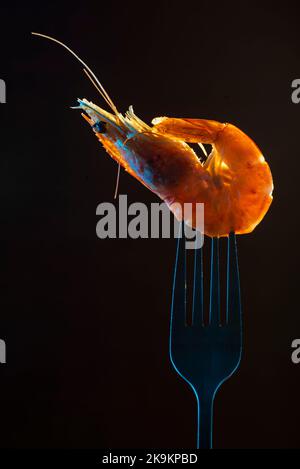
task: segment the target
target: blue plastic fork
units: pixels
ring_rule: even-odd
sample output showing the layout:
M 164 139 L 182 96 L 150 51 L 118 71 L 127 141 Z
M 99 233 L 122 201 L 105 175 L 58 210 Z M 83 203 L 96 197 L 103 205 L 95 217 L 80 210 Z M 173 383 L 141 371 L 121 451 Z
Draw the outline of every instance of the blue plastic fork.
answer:
M 194 258 L 194 275 L 192 321 L 192 325 L 187 325 L 186 316 L 186 257 L 185 238 L 183 234 L 178 239 L 177 252 L 174 273 L 173 295 L 172 299 L 170 337 L 170 359 L 176 371 L 191 387 L 195 394 L 197 402 L 197 449 L 212 449 L 213 404 L 216 393 L 220 387 L 237 369 L 241 360 L 242 344 L 242 328 L 239 271 L 238 266 L 236 238 L 233 232 L 228 237 L 227 258 L 227 284 L 226 315 L 223 325 L 220 319 L 220 285 L 219 262 L 219 238 L 212 238 L 211 243 L 210 301 L 208 322 L 204 325 L 203 280 L 203 249 L 195 249 Z M 184 231 L 182 226 L 180 231 Z

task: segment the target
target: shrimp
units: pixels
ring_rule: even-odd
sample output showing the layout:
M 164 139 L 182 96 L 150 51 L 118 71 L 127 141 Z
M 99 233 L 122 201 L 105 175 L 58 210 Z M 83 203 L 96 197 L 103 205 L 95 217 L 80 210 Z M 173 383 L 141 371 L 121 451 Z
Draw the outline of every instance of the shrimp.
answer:
M 64 44 L 51 37 L 33 33 L 59 43 L 75 56 L 85 66 L 84 70 L 110 108 L 109 112 L 85 99 L 79 99 L 77 108 L 83 111 L 82 115 L 87 122 L 106 151 L 117 163 L 165 202 L 178 220 L 182 219 L 197 229 L 195 212 L 197 203 L 204 203 L 204 234 L 211 237 L 227 236 L 231 232 L 243 234 L 252 232 L 266 214 L 272 201 L 273 184 L 271 171 L 261 151 L 251 138 L 231 123 L 221 123 L 213 120 L 163 117 L 153 119 L 151 126 L 142 121 L 134 112 L 132 107 L 122 116 L 98 79 L 85 63 L 70 49 Z M 211 153 L 205 158 L 200 159 L 190 145 L 197 142 L 203 149 L 203 144 L 211 144 Z M 185 217 L 185 212 L 177 209 L 185 203 L 192 204 L 192 212 Z

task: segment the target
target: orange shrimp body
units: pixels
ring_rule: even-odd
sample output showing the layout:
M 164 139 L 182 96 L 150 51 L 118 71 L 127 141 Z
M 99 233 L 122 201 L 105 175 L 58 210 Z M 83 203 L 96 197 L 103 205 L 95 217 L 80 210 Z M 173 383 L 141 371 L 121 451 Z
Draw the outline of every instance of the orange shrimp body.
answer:
M 132 108 L 123 116 L 118 110 L 106 91 L 91 69 L 66 45 L 54 38 L 38 33 L 31 33 L 57 43 L 69 51 L 85 68 L 84 70 L 112 111 L 108 112 L 85 99 L 79 101 L 79 108 L 86 113 L 82 115 L 89 123 L 107 152 L 127 171 L 162 199 L 179 220 L 183 217 L 186 223 L 200 229 L 197 225 L 196 209 L 198 203 L 204 203 L 204 233 L 209 236 L 226 236 L 231 232 L 242 234 L 251 232 L 265 215 L 272 201 L 273 184 L 270 169 L 258 147 L 247 135 L 233 125 L 202 119 L 157 118 L 152 121 L 153 127 L 149 126 L 135 115 Z M 213 150 L 203 163 L 187 143 L 211 144 Z M 192 211 L 177 210 L 186 203 L 192 204 Z
M 98 138 L 108 153 L 131 174 L 166 202 L 170 209 L 180 220 L 182 215 L 178 211 L 178 204 L 192 203 L 194 216 L 184 220 L 196 228 L 195 203 L 204 203 L 204 233 L 209 236 L 226 236 L 232 231 L 238 234 L 250 233 L 265 215 L 272 201 L 273 184 L 270 169 L 258 147 L 246 134 L 233 125 L 202 119 L 157 118 L 153 120 L 154 127 L 148 126 L 136 116 L 131 108 L 124 117 L 119 114 L 115 116 L 85 100 L 79 100 L 79 104 L 89 117 L 83 115 L 93 128 Z M 212 144 L 212 151 L 203 164 L 187 142 Z M 98 122 L 105 122 L 105 130 L 98 133 L 97 126 Z

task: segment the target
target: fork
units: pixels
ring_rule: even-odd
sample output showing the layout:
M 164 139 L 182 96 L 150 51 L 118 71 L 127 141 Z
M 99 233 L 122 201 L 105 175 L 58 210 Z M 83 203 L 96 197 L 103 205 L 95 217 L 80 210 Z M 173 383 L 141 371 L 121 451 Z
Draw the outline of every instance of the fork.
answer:
M 227 248 L 227 270 L 226 315 L 222 325 L 220 313 L 220 284 L 219 261 L 219 238 L 211 238 L 211 253 L 209 318 L 205 325 L 204 318 L 203 283 L 203 249 L 195 249 L 194 256 L 194 275 L 192 317 L 191 325 L 187 325 L 186 316 L 186 258 L 185 237 L 183 233 L 183 224 L 181 224 L 181 232 L 178 238 L 174 277 L 171 313 L 170 336 L 170 356 L 171 362 L 176 371 L 190 386 L 194 392 L 197 402 L 197 432 L 196 445 L 197 449 L 212 449 L 213 406 L 215 395 L 220 387 L 237 369 L 240 363 L 242 348 L 242 328 L 239 271 L 238 264 L 236 238 L 234 233 L 229 233 Z

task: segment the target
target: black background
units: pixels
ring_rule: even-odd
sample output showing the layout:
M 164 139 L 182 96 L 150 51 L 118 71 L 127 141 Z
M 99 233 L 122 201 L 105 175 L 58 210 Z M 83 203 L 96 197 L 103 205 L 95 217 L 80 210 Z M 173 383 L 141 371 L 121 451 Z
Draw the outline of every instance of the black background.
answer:
M 0 337 L 7 343 L 7 365 L 0 365 L 0 447 L 5 448 L 42 448 L 167 447 L 192 448 L 194 444 L 196 403 L 192 393 L 171 368 L 168 356 L 168 333 L 175 240 L 100 240 L 95 237 L 96 207 L 101 201 L 113 201 L 116 165 L 105 153 L 77 111 L 69 110 L 79 96 L 104 104 L 82 71 L 81 66 L 62 48 L 41 38 L 31 37 L 30 30 L 54 36 L 70 45 L 94 69 L 122 111 L 132 103 L 138 115 L 148 122 L 160 115 L 210 118 L 235 124 L 251 136 L 262 150 L 272 169 L 275 184 L 274 201 L 268 214 L 253 234 L 238 238 L 244 317 L 244 354 L 240 369 L 219 391 L 215 404 L 214 444 L 216 448 L 299 448 L 299 366 L 291 363 L 291 341 L 300 337 L 298 265 L 300 105 L 291 102 L 291 81 L 300 77 L 299 7 L 292 3 L 243 2 L 239 5 L 226 2 L 120 2 L 99 1 L 76 4 L 31 5 L 0 8 L 0 77 L 7 83 L 7 104 L 0 104 L 1 134 L 1 300 Z M 127 174 L 121 173 L 120 191 L 129 201 L 154 202 L 157 198 Z

